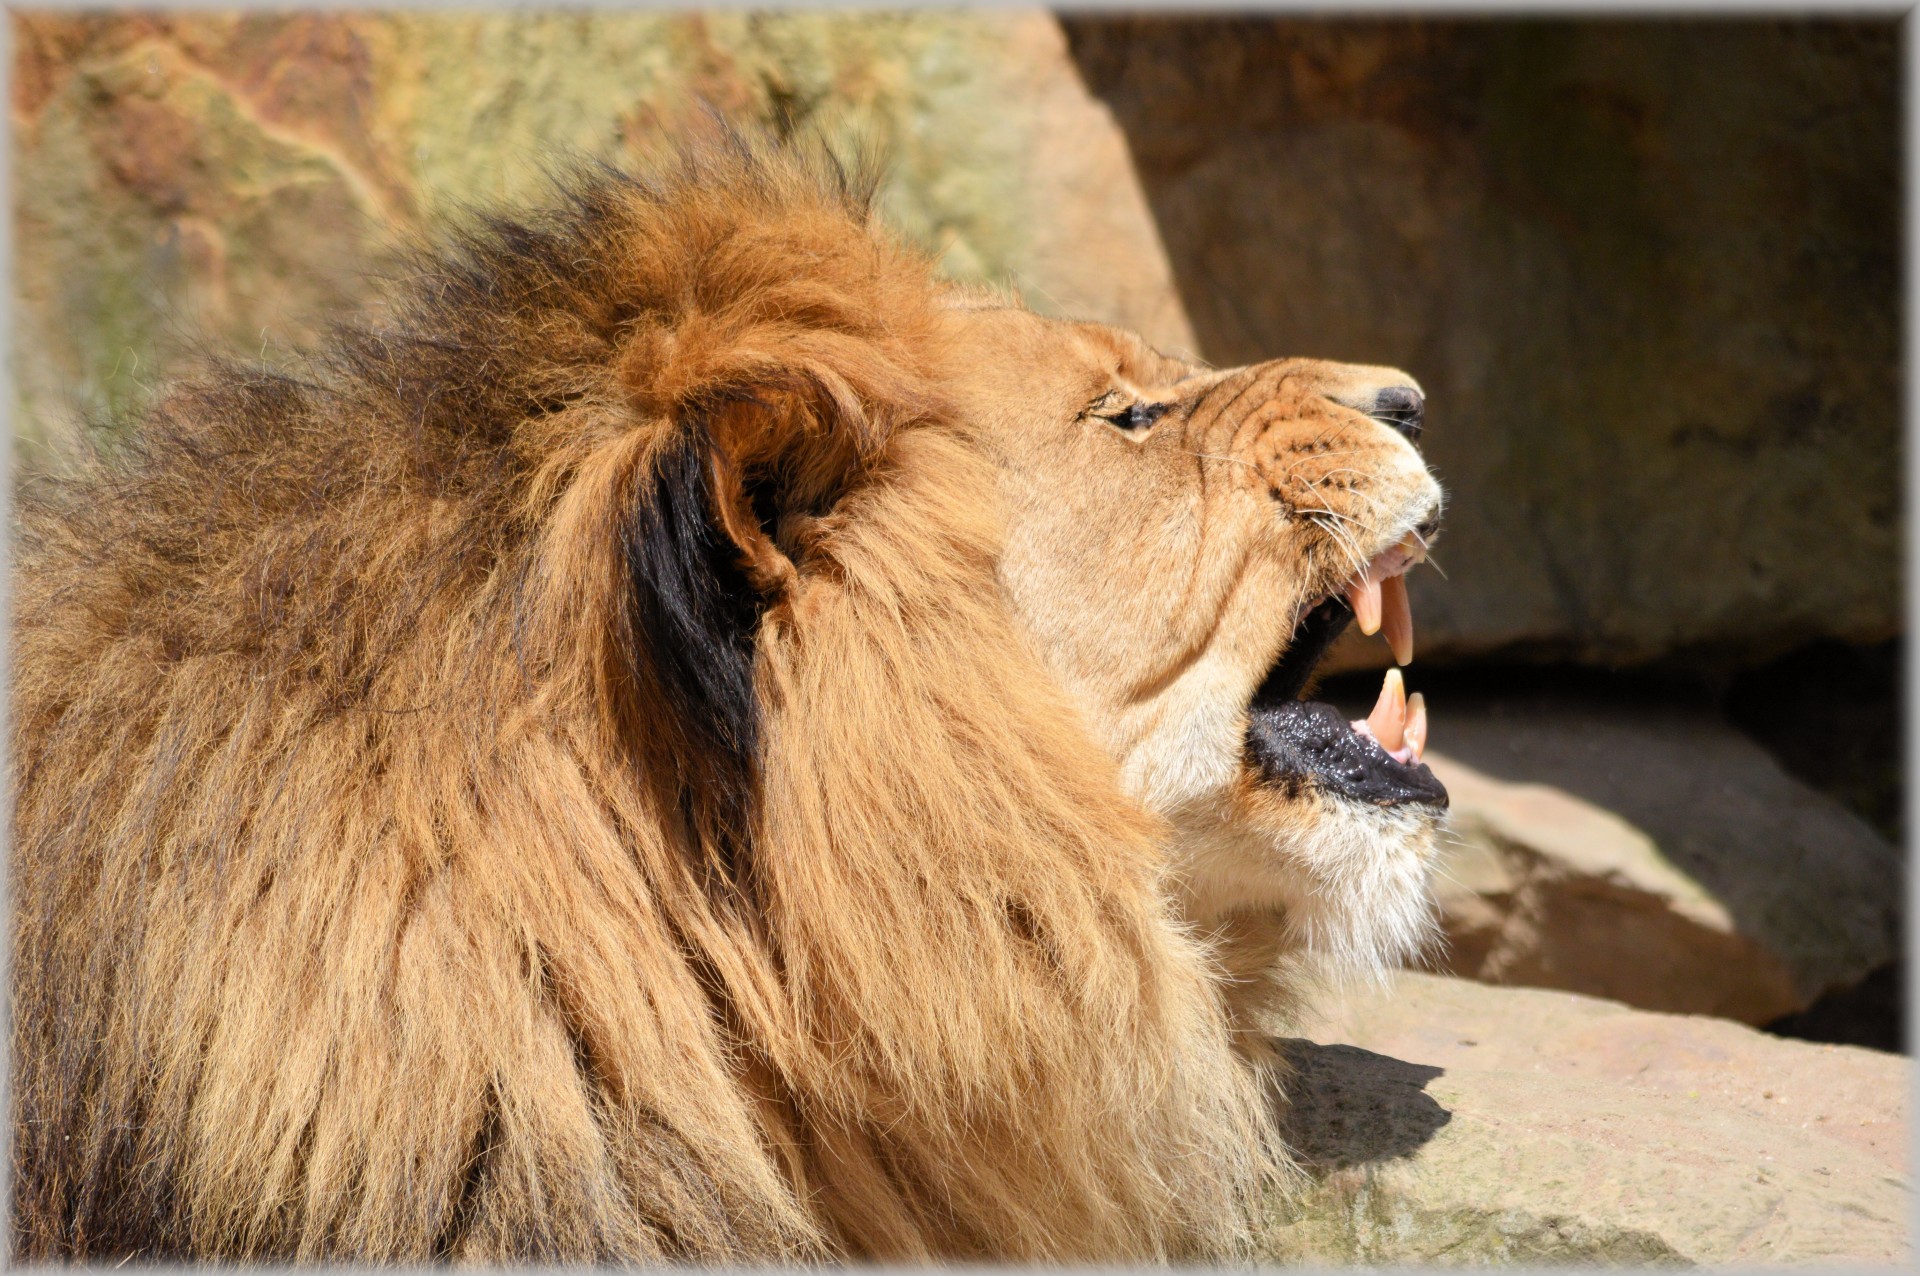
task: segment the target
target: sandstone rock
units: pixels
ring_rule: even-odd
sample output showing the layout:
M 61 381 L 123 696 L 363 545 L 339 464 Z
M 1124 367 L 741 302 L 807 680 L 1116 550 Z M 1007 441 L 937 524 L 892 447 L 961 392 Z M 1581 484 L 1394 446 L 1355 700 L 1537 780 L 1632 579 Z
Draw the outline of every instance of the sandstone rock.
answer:
M 1900 629 L 1899 169 L 1899 42 L 1894 22 L 1324 21 L 1320 19 L 1072 16 L 1065 26 L 1087 80 L 1125 129 L 1204 354 L 1223 365 L 1280 351 L 1396 365 L 1420 377 L 1431 398 L 1425 449 L 1453 495 L 1437 556 L 1448 578 L 1416 572 L 1411 588 L 1426 659 L 1515 652 L 1587 660 L 1637 661 L 1691 648 L 1758 660 L 1819 634 L 1873 641 Z M 1334 653 L 1351 663 L 1384 664 L 1384 648 L 1368 643 Z
M 953 277 L 1019 288 L 1034 306 L 1127 323 L 1170 347 L 1194 344 L 1124 143 L 1105 108 L 1084 90 L 1054 19 L 1037 12 L 957 14 L 337 13 L 224 15 L 14 14 L 15 432 L 30 445 L 60 438 L 75 408 L 115 410 L 139 401 L 203 340 L 271 359 L 316 338 L 325 324 L 367 297 L 395 237 L 475 202 L 538 198 L 545 164 L 569 152 L 621 161 L 707 124 L 707 105 L 738 119 L 816 128 L 843 153 L 878 150 L 892 165 L 879 202 L 888 219 L 935 252 Z
M 1437 753 L 1429 761 L 1453 798 L 1453 820 L 1438 887 L 1447 947 L 1436 966 L 1488 982 L 1573 989 L 1649 1008 L 1719 1014 L 1758 1025 L 1805 1004 L 1781 958 L 1739 933 L 1732 916 L 1696 882 L 1674 868 L 1644 832 L 1611 813 L 1548 785 L 1502 783 Z
M 1445 748 L 1431 763 L 1453 796 L 1453 829 L 1440 883 L 1449 946 L 1442 968 L 1483 980 L 1586 992 L 1657 1010 L 1713 1014 L 1759 1024 L 1807 1006 L 1829 990 L 1852 984 L 1900 952 L 1901 853 L 1840 805 L 1784 774 L 1765 752 L 1702 708 L 1611 700 L 1568 692 L 1449 697 L 1444 691 L 1434 697 L 1434 739 Z
M 1489 987 L 1454 979 L 1404 973 L 1392 990 L 1353 994 L 1309 1024 L 1287 1050 L 1298 1069 L 1287 1133 L 1311 1176 L 1299 1203 L 1275 1209 L 1265 1252 L 1277 1260 L 1320 1263 L 1899 1264 L 1910 1256 L 1911 1195 L 1905 1129 L 1910 1066 L 1899 1055 L 1781 1040 L 1726 1021 L 1648 1013 L 1571 994 Z

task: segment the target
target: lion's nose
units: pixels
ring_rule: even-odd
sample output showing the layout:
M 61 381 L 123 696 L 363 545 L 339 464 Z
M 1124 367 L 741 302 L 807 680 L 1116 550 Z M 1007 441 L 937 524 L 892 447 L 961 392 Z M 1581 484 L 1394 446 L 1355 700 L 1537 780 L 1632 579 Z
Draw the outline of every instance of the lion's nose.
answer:
M 1378 392 L 1369 415 L 1391 426 L 1411 441 L 1417 443 L 1423 430 L 1424 398 L 1418 390 L 1411 387 L 1397 386 L 1383 389 Z

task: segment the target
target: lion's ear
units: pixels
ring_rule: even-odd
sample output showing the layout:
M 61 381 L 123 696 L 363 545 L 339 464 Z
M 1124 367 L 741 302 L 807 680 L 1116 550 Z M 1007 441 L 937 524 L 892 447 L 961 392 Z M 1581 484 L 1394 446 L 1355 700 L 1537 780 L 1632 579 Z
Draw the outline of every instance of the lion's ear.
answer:
M 802 571 L 782 545 L 806 542 L 806 532 L 845 495 L 847 480 L 905 420 L 931 419 L 939 409 L 918 379 L 875 354 L 871 342 L 828 332 L 773 327 L 744 336 L 730 331 L 716 348 L 714 333 L 695 325 L 673 334 L 641 334 L 623 365 L 635 416 L 660 423 L 660 441 L 652 450 L 624 532 L 636 684 L 642 697 L 639 748 L 653 780 L 668 779 L 670 799 L 686 812 L 703 841 L 732 863 L 746 848 L 758 778 L 759 704 L 753 683 L 756 640 L 768 607 L 796 595 Z
M 736 464 L 700 424 L 682 424 L 654 454 L 651 470 L 624 528 L 622 547 L 629 591 L 636 681 L 647 701 L 639 729 L 658 736 L 643 743 L 643 754 L 671 782 L 677 804 L 735 880 L 748 834 L 756 784 L 759 714 L 753 680 L 754 644 L 766 607 L 792 587 L 795 569 L 758 521 Z
M 714 518 L 719 530 L 734 546 L 742 572 L 767 601 L 791 596 L 798 584 L 798 569 L 773 536 L 784 504 L 777 483 L 768 475 L 750 483 L 742 465 L 723 447 L 715 446 L 710 453 L 709 468 L 710 494 Z

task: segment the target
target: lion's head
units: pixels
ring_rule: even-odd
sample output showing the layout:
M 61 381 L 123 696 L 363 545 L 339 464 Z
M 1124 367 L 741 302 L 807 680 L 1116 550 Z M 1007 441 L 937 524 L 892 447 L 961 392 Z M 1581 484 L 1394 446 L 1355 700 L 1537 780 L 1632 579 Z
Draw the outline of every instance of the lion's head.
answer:
M 1192 920 L 1237 947 L 1259 939 L 1259 952 L 1231 954 L 1298 975 L 1300 962 L 1273 963 L 1286 952 L 1317 958 L 1338 970 L 1381 971 L 1418 952 L 1430 936 L 1426 878 L 1445 792 L 1420 761 L 1426 734 L 1424 706 L 1390 673 L 1373 719 L 1350 724 L 1329 706 L 1303 699 L 1318 659 L 1356 615 L 1369 634 L 1382 627 L 1401 664 L 1412 656 L 1412 622 L 1402 575 L 1424 556 L 1437 527 L 1442 494 L 1417 452 L 1425 398 L 1414 380 L 1398 370 L 1290 358 L 1222 371 L 1170 357 L 1113 327 L 1046 320 L 1019 308 L 961 301 L 954 323 L 968 360 L 952 377 L 967 417 L 984 427 L 998 456 L 1009 530 L 1000 575 L 1019 620 L 1121 768 L 1128 790 L 1171 823 L 1182 905 Z
M 692 153 L 654 177 L 583 176 L 549 214 L 481 223 L 419 261 L 379 325 L 347 328 L 297 371 L 222 365 L 168 393 L 117 457 L 22 494 L 13 589 L 14 1246 L 22 1255 L 423 1258 L 1164 1257 L 1235 1253 L 1283 1159 L 1256 1071 L 1235 1048 L 1227 991 L 1309 949 L 1393 951 L 1423 906 L 1420 864 L 1438 793 L 1404 744 L 1393 758 L 1296 695 L 1345 605 L 1418 549 L 1438 498 L 1408 441 L 1418 394 L 1401 374 L 1294 361 L 1221 372 L 1179 364 L 1112 330 L 1046 321 L 936 283 L 925 260 L 874 229 L 861 192 L 741 143 Z

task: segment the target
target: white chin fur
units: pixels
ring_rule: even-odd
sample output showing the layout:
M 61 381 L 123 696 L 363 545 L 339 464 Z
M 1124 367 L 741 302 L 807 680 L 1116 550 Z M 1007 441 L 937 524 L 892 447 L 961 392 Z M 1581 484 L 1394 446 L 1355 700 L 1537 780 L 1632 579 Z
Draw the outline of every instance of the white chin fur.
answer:
M 1285 902 L 1290 930 L 1302 951 L 1314 956 L 1330 978 L 1384 980 L 1387 973 L 1433 950 L 1439 935 L 1431 889 L 1431 866 L 1436 833 L 1431 818 L 1408 811 L 1383 810 L 1340 798 L 1321 798 L 1332 809 L 1318 830 L 1300 840 L 1309 843 L 1283 852 L 1281 877 L 1289 879 Z
M 1431 871 L 1438 832 L 1432 812 L 1386 809 L 1318 793 L 1302 802 L 1312 813 L 1283 829 L 1228 828 L 1204 819 L 1197 811 L 1174 819 L 1184 870 L 1181 874 L 1189 917 L 1204 927 L 1216 918 L 1250 909 L 1282 909 L 1292 943 L 1329 981 L 1384 980 L 1388 973 L 1435 949 L 1439 935 L 1431 889 Z

